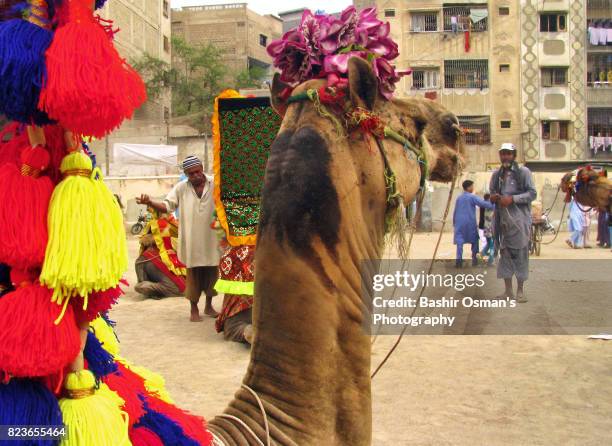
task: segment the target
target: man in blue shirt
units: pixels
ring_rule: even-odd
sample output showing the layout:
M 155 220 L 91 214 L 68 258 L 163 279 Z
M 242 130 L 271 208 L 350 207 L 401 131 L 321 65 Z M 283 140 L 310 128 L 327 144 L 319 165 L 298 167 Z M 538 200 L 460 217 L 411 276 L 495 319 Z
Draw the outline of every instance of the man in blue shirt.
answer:
M 467 180 L 462 183 L 464 193 L 457 198 L 453 215 L 454 235 L 454 242 L 457 246 L 456 250 L 456 266 L 461 268 L 462 264 L 463 244 L 467 243 L 471 244 L 472 258 L 472 266 L 478 265 L 477 255 L 479 251 L 479 238 L 475 215 L 476 206 L 487 209 L 494 209 L 494 205 L 480 198 L 473 193 L 474 188 L 474 184 L 472 180 Z

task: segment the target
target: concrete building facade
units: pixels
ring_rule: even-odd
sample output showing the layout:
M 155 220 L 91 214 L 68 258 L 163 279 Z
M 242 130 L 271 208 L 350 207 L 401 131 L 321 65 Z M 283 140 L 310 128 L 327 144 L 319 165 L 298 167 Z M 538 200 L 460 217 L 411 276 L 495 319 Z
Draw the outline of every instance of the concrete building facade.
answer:
M 500 2 L 436 0 L 412 1 L 377 1 L 380 18 L 390 22 L 392 37 L 400 46 L 400 55 L 396 62 L 398 69 L 412 68 L 412 75 L 404 77 L 397 87 L 397 96 L 402 97 L 425 97 L 439 102 L 457 115 L 464 130 L 469 154 L 469 170 L 489 170 L 498 164 L 497 149 L 502 142 L 512 142 L 520 147 L 521 133 L 520 58 L 520 43 L 516 34 L 520 21 L 520 13 L 517 0 L 505 0 Z
M 266 70 L 270 79 L 273 72 L 272 61 L 266 51 L 267 45 L 273 40 L 280 38 L 282 33 L 282 21 L 278 17 L 270 15 L 262 16 L 248 9 L 246 3 L 233 3 L 229 4 L 209 5 L 186 7 L 172 10 L 172 35 L 182 37 L 190 44 L 212 43 L 223 52 L 224 63 L 229 67 L 230 72 L 234 75 L 253 67 L 259 67 Z
M 106 2 L 101 11 L 101 16 L 114 21 L 114 27 L 120 30 L 115 36 L 114 43 L 120 54 L 130 62 L 137 59 L 146 53 L 167 63 L 171 63 L 171 54 L 170 39 L 171 33 L 170 10 L 170 0 L 115 0 Z M 154 100 L 150 100 L 140 109 L 136 111 L 133 121 L 125 124 L 129 127 L 140 127 L 144 125 L 162 125 L 164 121 L 164 112 L 168 116 L 170 109 L 170 95 Z
M 390 21 L 392 36 L 400 45 L 400 56 L 395 64 L 400 68 L 413 68 L 413 75 L 404 78 L 398 86 L 398 97 L 426 97 L 440 102 L 457 115 L 466 132 L 470 170 L 489 170 L 498 163 L 497 149 L 502 142 L 513 142 L 519 149 L 519 158 L 535 169 L 557 170 L 585 160 L 612 160 L 612 42 L 589 43 L 588 27 L 601 30 L 612 28 L 612 0 L 409 0 L 354 1 L 357 7 L 377 6 L 380 18 Z

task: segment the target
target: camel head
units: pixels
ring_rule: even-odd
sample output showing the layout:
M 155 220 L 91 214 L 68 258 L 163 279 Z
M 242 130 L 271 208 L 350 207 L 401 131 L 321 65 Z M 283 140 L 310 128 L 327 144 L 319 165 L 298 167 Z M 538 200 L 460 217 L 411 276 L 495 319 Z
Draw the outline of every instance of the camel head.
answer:
M 410 204 L 423 185 L 422 177 L 441 182 L 450 182 L 462 163 L 463 142 L 457 118 L 438 104 L 430 100 L 402 99 L 385 100 L 379 93 L 377 79 L 370 64 L 362 58 L 351 58 L 348 63 L 348 79 L 336 79 L 332 86 L 329 79 L 308 80 L 292 90 L 276 76 L 272 86 L 272 105 L 283 118 L 279 134 L 271 149 L 262 213 L 262 230 L 273 218 L 274 210 L 265 204 L 274 195 L 275 202 L 292 202 L 292 210 L 296 212 L 293 225 L 302 224 L 299 232 L 303 235 L 318 235 L 330 250 L 334 248 L 340 224 L 364 224 L 372 230 L 385 227 L 385 218 L 399 207 L 399 203 Z M 286 197 L 281 196 L 279 191 L 284 188 Z M 308 241 L 303 237 L 294 244 Z M 284 228 L 288 233 L 293 228 Z
M 569 195 L 573 195 L 576 201 L 584 206 L 588 206 L 600 209 L 610 209 L 612 201 L 612 183 L 606 176 L 604 171 L 599 171 L 592 169 L 589 165 L 576 171 L 568 173 L 561 179 L 561 187 L 564 192 Z

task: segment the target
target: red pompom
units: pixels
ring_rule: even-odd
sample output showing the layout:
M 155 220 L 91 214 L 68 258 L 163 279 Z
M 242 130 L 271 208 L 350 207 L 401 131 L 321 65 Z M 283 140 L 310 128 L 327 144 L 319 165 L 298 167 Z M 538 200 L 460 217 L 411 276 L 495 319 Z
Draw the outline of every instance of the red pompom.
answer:
M 37 146 L 38 147 L 28 147 L 24 149 L 21 153 L 21 160 L 22 166 L 27 166 L 34 170 L 41 171 L 41 172 L 47 168 L 50 162 L 50 156 L 47 151 L 41 147 Z
M 103 313 L 107 311 L 115 304 L 116 304 L 121 295 L 125 294 L 123 290 L 119 286 L 103 291 L 91 293 L 88 298 L 87 307 L 84 311 L 83 308 L 83 297 L 78 297 L 70 301 L 74 308 L 75 316 L 78 322 L 90 322 L 96 319 L 100 313 Z M 122 280 L 121 283 L 128 287 L 127 281 Z
M 29 141 L 27 133 L 24 126 L 15 122 L 11 122 L 4 126 L 0 132 L 0 166 L 7 163 L 10 163 L 20 168 L 20 155 L 23 149 L 29 146 Z
M 45 135 L 46 147 L 50 155 L 50 166 L 47 170 L 47 175 L 50 177 L 54 184 L 58 184 L 62 180 L 62 176 L 60 169 L 61 162 L 66 153 L 65 129 L 58 125 L 49 125 L 43 127 Z
M 14 376 L 25 377 L 46 376 L 61 370 L 75 359 L 80 351 L 80 335 L 71 307 L 67 307 L 64 316 L 58 325 L 54 323 L 63 309 L 51 301 L 52 291 L 39 285 L 30 285 L 21 287 L 0 299 L 0 369 Z
M 145 413 L 143 402 L 140 397 L 147 395 L 143 378 L 127 369 L 123 364 L 117 362 L 117 371 L 106 376 L 102 377 L 102 381 L 112 390 L 116 392 L 124 401 L 123 410 L 128 413 L 130 426 L 135 425 Z
M 49 177 L 38 177 L 40 170 L 49 164 L 49 155 L 44 149 L 27 147 L 20 155 L 25 162 L 20 169 L 10 162 L 0 167 L 0 225 L 2 232 L 0 239 L 0 263 L 5 263 L 16 269 L 30 269 L 40 267 L 43 262 L 48 238 L 47 227 L 47 216 L 50 199 L 53 191 L 53 185 Z
M 164 446 L 164 445 L 160 438 L 152 431 L 144 427 L 138 427 L 129 429 L 129 438 L 133 446 Z
M 92 16 L 90 0 L 71 0 L 64 11 L 65 16 L 55 33 L 54 38 L 46 53 L 47 63 L 47 81 L 40 94 L 39 108 L 47 112 L 50 117 L 78 135 L 88 135 L 100 138 L 120 126 L 124 119 L 131 118 L 135 110 L 143 104 L 146 99 L 146 89 L 144 83 L 136 71 L 122 58 L 114 47 L 104 27 Z

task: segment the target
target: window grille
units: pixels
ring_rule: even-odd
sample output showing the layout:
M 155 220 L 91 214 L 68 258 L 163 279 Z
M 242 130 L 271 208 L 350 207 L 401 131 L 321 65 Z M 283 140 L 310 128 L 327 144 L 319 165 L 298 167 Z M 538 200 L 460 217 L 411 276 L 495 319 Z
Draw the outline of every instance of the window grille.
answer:
M 488 60 L 468 59 L 470 60 L 446 60 L 444 63 L 444 84 L 445 88 L 474 88 L 481 89 L 488 88 Z
M 541 73 L 541 83 L 542 87 L 564 86 L 567 85 L 567 68 L 563 67 L 547 68 L 542 68 Z
M 463 130 L 464 138 L 465 143 L 471 145 L 491 144 L 490 121 L 490 116 L 459 116 L 458 118 L 460 126 Z
M 486 16 L 475 22 L 472 21 L 471 16 L 473 11 L 478 11 L 480 16 L 482 15 L 481 11 L 487 11 L 487 3 L 482 4 L 466 5 L 453 5 L 452 7 L 446 6 L 443 7 L 443 29 L 448 32 L 453 31 L 467 31 L 478 32 L 487 31 L 488 27 L 488 17 Z
M 414 70 L 412 74 L 413 84 L 413 89 L 435 89 L 439 88 L 439 70 L 430 69 L 426 70 Z
M 542 140 L 559 141 L 565 141 L 569 140 L 569 121 L 542 121 Z
M 594 108 L 588 109 L 587 124 L 588 132 L 589 136 L 612 136 L 612 108 Z
M 545 14 L 540 14 L 540 32 L 559 32 L 566 31 L 566 13 L 547 13 Z
M 411 28 L 413 32 L 434 32 L 438 30 L 438 12 L 429 12 L 415 13 L 411 13 L 412 24 L 412 28 Z

